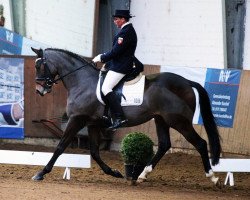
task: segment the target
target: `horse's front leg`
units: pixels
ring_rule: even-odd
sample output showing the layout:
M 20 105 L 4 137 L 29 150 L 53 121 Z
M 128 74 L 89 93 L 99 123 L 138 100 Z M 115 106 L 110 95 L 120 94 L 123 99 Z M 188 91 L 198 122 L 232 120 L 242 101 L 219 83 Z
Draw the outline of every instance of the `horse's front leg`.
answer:
M 112 176 L 118 178 L 123 178 L 123 176 L 119 171 L 115 169 L 113 170 L 105 163 L 103 161 L 100 156 L 99 152 L 99 148 L 101 140 L 101 130 L 99 127 L 93 126 L 89 126 L 88 129 L 90 145 L 90 152 L 93 159 L 94 159 L 104 172 L 104 173 Z
M 34 180 L 43 180 L 45 175 L 51 171 L 58 157 L 63 153 L 67 146 L 71 143 L 73 138 L 77 133 L 80 130 L 84 127 L 84 122 L 83 117 L 77 116 L 75 117 L 71 117 L 68 122 L 62 138 L 57 146 L 55 151 L 52 157 L 48 163 L 43 169 L 43 170 L 39 172 L 34 176 L 31 178 Z

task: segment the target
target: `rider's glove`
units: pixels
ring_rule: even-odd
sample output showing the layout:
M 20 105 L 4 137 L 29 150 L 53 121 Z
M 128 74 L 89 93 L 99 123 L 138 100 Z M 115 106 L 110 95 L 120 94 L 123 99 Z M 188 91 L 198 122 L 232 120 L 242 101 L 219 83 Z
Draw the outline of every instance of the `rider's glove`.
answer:
M 95 63 L 100 62 L 101 62 L 101 55 L 103 54 L 101 54 L 97 55 L 96 57 L 94 57 L 92 61 Z

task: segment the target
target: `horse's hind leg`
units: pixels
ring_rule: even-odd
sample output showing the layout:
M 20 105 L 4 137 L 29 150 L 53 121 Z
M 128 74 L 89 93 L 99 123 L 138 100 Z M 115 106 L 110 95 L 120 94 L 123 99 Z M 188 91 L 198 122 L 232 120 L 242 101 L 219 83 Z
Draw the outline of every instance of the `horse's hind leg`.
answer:
M 158 149 L 155 155 L 151 161 L 148 164 L 138 178 L 138 182 L 142 182 L 142 181 L 146 180 L 148 172 L 149 173 L 150 173 L 160 160 L 170 148 L 171 146 L 169 131 L 169 127 L 165 122 L 161 116 L 159 116 L 155 118 L 156 129 L 158 138 Z
M 43 180 L 45 174 L 49 173 L 52 169 L 58 157 L 63 153 L 66 148 L 70 143 L 79 130 L 81 130 L 84 126 L 83 118 L 81 117 L 73 117 L 69 119 L 68 123 L 63 136 L 60 141 L 52 157 L 48 163 L 43 169 L 43 170 L 39 172 L 33 177 L 31 178 L 34 180 Z
M 172 128 L 174 128 L 183 135 L 188 142 L 189 142 L 194 146 L 201 156 L 205 172 L 206 173 L 206 177 L 209 177 L 213 183 L 217 185 L 219 182 L 218 183 L 219 178 L 214 176 L 209 159 L 207 146 L 207 142 L 198 135 L 198 134 L 193 127 L 193 126 L 191 122 L 187 122 L 187 120 L 184 120 L 185 122 L 179 124 L 174 127 Z

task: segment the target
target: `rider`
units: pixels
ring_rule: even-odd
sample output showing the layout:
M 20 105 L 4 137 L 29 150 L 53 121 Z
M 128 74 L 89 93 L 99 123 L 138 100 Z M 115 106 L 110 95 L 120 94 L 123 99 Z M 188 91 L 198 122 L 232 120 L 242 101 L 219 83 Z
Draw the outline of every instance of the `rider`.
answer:
M 134 54 L 136 49 L 137 43 L 137 36 L 135 30 L 129 20 L 132 16 L 130 14 L 129 10 L 116 10 L 114 16 L 113 14 L 113 19 L 115 24 L 120 30 L 116 36 L 114 37 L 112 49 L 108 52 L 101 54 L 97 55 L 93 60 L 94 63 L 100 62 L 107 63 L 109 70 L 107 74 L 103 84 L 101 90 L 105 97 L 110 107 L 110 110 L 114 117 L 113 124 L 108 129 L 114 129 L 118 128 L 127 123 L 128 121 L 124 115 L 120 102 L 113 91 L 113 89 L 125 75 L 129 74 L 133 69 Z

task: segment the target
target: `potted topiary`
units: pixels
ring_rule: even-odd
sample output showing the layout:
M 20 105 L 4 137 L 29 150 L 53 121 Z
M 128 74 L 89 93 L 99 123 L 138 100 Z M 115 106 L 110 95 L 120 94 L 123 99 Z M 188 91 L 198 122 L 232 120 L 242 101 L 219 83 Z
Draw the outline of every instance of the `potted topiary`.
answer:
M 128 134 L 122 139 L 120 152 L 125 164 L 125 170 L 126 178 L 129 180 L 137 180 L 138 177 L 143 170 L 144 168 L 152 158 L 154 154 L 153 147 L 153 142 L 146 134 L 139 132 L 133 132 Z

